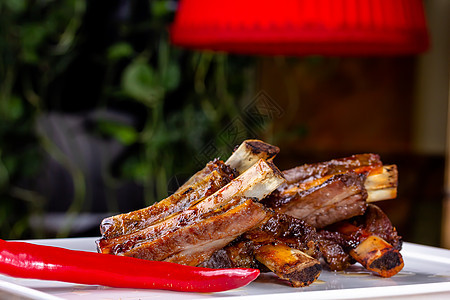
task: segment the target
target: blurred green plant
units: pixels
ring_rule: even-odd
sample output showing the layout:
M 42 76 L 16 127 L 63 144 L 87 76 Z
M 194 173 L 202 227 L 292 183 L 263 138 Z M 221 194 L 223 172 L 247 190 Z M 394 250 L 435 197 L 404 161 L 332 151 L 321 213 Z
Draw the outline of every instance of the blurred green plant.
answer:
M 231 151 L 232 137 L 216 135 L 241 113 L 239 102 L 244 94 L 251 88 L 251 78 L 254 60 L 247 57 L 231 57 L 220 53 L 188 51 L 171 47 L 167 27 L 173 19 L 176 2 L 167 0 L 143 1 L 114 2 L 119 11 L 124 4 L 132 11 L 139 3 L 149 10 L 143 13 L 145 18 L 118 20 L 116 26 L 115 39 L 109 40 L 105 52 L 94 58 L 106 74 L 95 83 L 101 87 L 98 101 L 92 109 L 107 108 L 113 103 L 129 104 L 138 108 L 144 117 L 142 126 L 133 126 L 100 118 L 96 120 L 94 134 L 115 139 L 124 145 L 133 149 L 120 163 L 115 173 L 110 170 L 105 181 L 112 183 L 122 180 L 132 180 L 144 188 L 143 205 L 149 205 L 167 196 L 169 183 L 174 175 L 187 176 L 197 170 L 206 159 L 198 155 L 207 144 L 214 144 L 214 151 L 209 158 Z M 44 1 L 22 0 L 5 0 L 0 2 L 0 134 L 0 236 L 6 238 L 43 237 L 45 233 L 38 228 L 29 228 L 28 218 L 32 214 L 43 214 L 47 200 L 33 190 L 21 187 L 20 182 L 33 179 L 41 167 L 42 154 L 47 153 L 71 174 L 74 187 L 74 195 L 68 213 L 79 212 L 86 194 L 85 176 L 75 164 L 69 160 L 55 144 L 36 130 L 36 120 L 51 109 L 56 110 L 65 100 L 57 80 L 64 77 L 69 67 L 80 54 L 81 45 L 86 41 L 87 30 L 80 30 L 85 24 L 86 15 L 95 4 L 80 0 Z M 70 219 L 68 225 L 61 229 L 60 236 L 70 235 Z M 250 135 L 248 128 L 239 124 L 242 136 Z
M 17 184 L 22 180 L 30 179 L 40 169 L 41 153 L 39 139 L 35 131 L 35 119 L 41 112 L 41 99 L 47 95 L 49 82 L 63 70 L 71 51 L 84 9 L 84 2 L 80 1 L 43 1 L 5 0 L 0 3 L 0 76 L 1 80 L 0 85 L 0 235 L 5 238 L 18 238 L 31 235 L 40 236 L 39 230 L 29 228 L 28 218 L 31 213 L 41 213 L 46 200 L 34 191 L 22 188 Z
M 243 68 L 238 71 L 228 69 L 233 63 L 227 55 L 208 52 L 183 51 L 170 46 L 167 28 L 174 11 L 169 9 L 171 1 L 153 1 L 151 7 L 151 20 L 146 24 L 141 24 L 140 28 L 148 27 L 150 36 L 155 37 L 152 44 L 139 52 L 134 50 L 132 45 L 122 41 L 108 48 L 108 57 L 113 65 L 124 59 L 130 60 L 128 64 L 123 70 L 120 76 L 120 86 L 110 86 L 110 96 L 120 96 L 123 101 L 135 101 L 143 105 L 147 116 L 141 130 L 122 125 L 118 131 L 117 124 L 101 124 L 98 129 L 127 145 L 133 144 L 138 145 L 139 150 L 128 157 L 121 166 L 121 173 L 124 178 L 128 178 L 140 183 L 145 189 L 145 205 L 149 205 L 167 196 L 168 185 L 173 176 L 179 174 L 192 174 L 199 166 L 197 156 L 206 143 L 212 142 L 218 145 L 216 153 L 228 153 L 232 150 L 226 142 L 215 139 L 218 131 L 239 114 L 238 100 L 250 78 L 242 71 L 246 68 L 251 68 L 253 62 L 250 58 L 245 62 L 239 61 L 233 62 Z M 228 81 L 230 77 L 234 78 L 235 89 L 229 89 Z

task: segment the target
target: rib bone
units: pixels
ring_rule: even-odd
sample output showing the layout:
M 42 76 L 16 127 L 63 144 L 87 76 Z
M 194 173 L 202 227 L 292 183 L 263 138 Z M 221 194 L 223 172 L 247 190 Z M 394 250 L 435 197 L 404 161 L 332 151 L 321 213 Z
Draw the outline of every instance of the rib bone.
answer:
M 289 281 L 293 287 L 303 287 L 309 285 L 319 277 L 322 269 L 319 261 L 299 250 L 291 248 L 285 245 L 281 244 L 272 245 L 268 244 L 255 249 L 255 258 L 262 263 L 278 276 Z
M 202 199 L 214 193 L 231 181 L 234 177 L 230 169 L 220 161 L 216 161 L 208 163 L 207 167 L 210 173 L 206 174 L 202 179 L 194 182 L 189 186 L 187 186 L 183 189 L 179 189 L 172 195 L 148 207 L 135 211 L 106 218 L 101 222 L 100 230 L 104 238 L 112 238 L 118 236 L 132 233 L 140 230 L 148 226 L 188 207 L 194 202 Z
M 245 140 L 232 154 L 225 163 L 228 166 L 234 169 L 238 172 L 238 175 L 243 173 L 260 159 L 268 160 L 272 160 L 279 152 L 279 148 L 275 146 L 265 143 L 259 140 Z M 187 182 L 182 185 L 179 189 L 184 189 L 192 184 L 197 181 L 201 180 L 209 171 L 207 167 L 199 171 L 192 176 Z
M 381 238 L 375 235 L 371 235 L 358 245 L 355 249 L 351 249 L 349 253 L 353 258 L 367 269 L 376 273 L 383 277 L 390 277 L 398 273 L 403 268 L 404 264 L 403 259 L 398 250 Z
M 98 241 L 98 249 L 103 253 L 120 254 L 134 256 L 150 257 L 148 253 L 152 253 L 156 250 L 156 243 L 166 239 L 170 236 L 172 239 L 177 237 L 173 233 L 186 228 L 193 224 L 199 226 L 205 218 L 216 217 L 221 214 L 226 214 L 231 209 L 240 203 L 240 199 L 245 198 L 250 198 L 261 199 L 269 194 L 285 181 L 280 171 L 270 162 L 261 159 L 241 175 L 212 195 L 202 200 L 195 202 L 191 207 L 162 220 L 152 225 L 133 233 L 111 238 L 103 238 Z M 172 251 L 166 251 L 165 258 L 176 253 Z M 229 237 L 235 236 L 234 232 L 230 232 Z M 242 223 L 240 226 L 245 227 Z
M 271 160 L 279 152 L 279 148 L 258 140 L 246 140 L 232 154 L 225 164 L 218 160 L 208 163 L 206 167 L 196 173 L 173 194 L 153 205 L 139 210 L 106 218 L 101 223 L 100 230 L 103 237 L 110 238 L 135 232 L 184 209 L 189 207 L 193 202 L 202 200 L 209 195 L 215 192 L 232 180 L 235 176 L 232 171 L 233 168 L 237 170 L 239 174 L 243 173 L 260 159 Z
M 318 228 L 365 213 L 367 203 L 395 198 L 397 194 L 398 173 L 396 165 L 380 166 L 364 166 L 349 170 L 342 171 L 342 166 L 335 162 L 348 160 L 342 159 L 334 162 L 333 168 L 329 169 L 330 163 L 321 163 L 304 168 L 299 173 L 297 168 L 296 174 L 304 174 L 308 170 L 314 173 L 321 174 L 335 173 L 334 174 L 301 181 L 297 183 L 292 181 L 293 176 L 291 171 L 291 183 L 283 185 L 274 193 L 261 202 L 281 213 L 285 213 L 294 217 L 299 218 Z M 285 176 L 290 170 L 282 172 Z M 354 166 L 354 160 L 350 160 Z
M 177 230 L 169 233 L 159 238 L 143 243 L 129 251 L 124 255 L 151 260 L 166 260 L 166 261 L 195 266 L 207 259 L 217 250 L 222 248 L 238 236 L 258 225 L 265 219 L 266 213 L 262 205 L 250 199 L 243 203 L 223 213 L 202 220 L 193 224 L 181 227 Z
M 228 159 L 225 163 L 236 170 L 237 172 L 241 173 L 248 169 L 260 159 L 271 160 L 279 153 L 279 148 L 275 146 L 268 144 L 258 140 L 246 140 L 238 147 Z
M 379 173 L 375 172 L 377 171 L 369 173 L 364 183 L 366 189 L 368 194 L 367 202 L 374 202 L 383 200 L 392 199 L 396 198 L 397 194 L 398 176 L 397 165 L 388 165 L 382 167 Z

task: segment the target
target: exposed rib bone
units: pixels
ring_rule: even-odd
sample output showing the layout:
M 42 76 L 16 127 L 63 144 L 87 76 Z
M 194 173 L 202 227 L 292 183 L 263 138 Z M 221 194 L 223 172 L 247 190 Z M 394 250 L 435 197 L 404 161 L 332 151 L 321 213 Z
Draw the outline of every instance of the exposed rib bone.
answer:
M 206 168 L 215 168 L 207 174 L 200 180 L 196 181 L 191 185 L 179 190 L 170 196 L 148 207 L 135 211 L 106 218 L 101 223 L 100 228 L 103 238 L 110 238 L 135 232 L 163 219 L 172 214 L 181 211 L 190 206 L 194 202 L 202 199 L 214 193 L 231 181 L 235 177 L 221 161 L 215 161 L 208 164 Z
M 369 203 L 385 200 L 391 199 L 395 199 L 397 196 L 397 190 L 396 186 L 391 188 L 386 188 L 378 190 L 367 190 L 368 196 L 366 201 Z
M 369 169 L 365 166 L 350 170 L 340 171 L 333 175 L 328 175 L 310 180 L 305 180 L 298 183 L 284 184 L 275 192 L 267 198 L 262 201 L 265 205 L 274 209 L 280 213 L 284 213 L 303 220 L 316 227 L 320 228 L 325 226 L 354 216 L 363 214 L 368 202 L 372 202 L 395 198 L 397 194 L 397 190 L 398 174 L 396 165 L 382 166 L 370 167 Z M 311 170 L 315 170 L 319 169 L 310 165 Z M 318 164 L 319 166 L 330 166 L 327 164 Z M 332 172 L 328 168 L 326 172 Z M 336 172 L 336 165 L 333 170 Z M 284 170 L 283 174 L 288 173 Z M 306 172 L 307 168 L 302 171 Z
M 398 235 L 387 216 L 376 206 L 371 204 L 364 215 L 355 218 L 350 221 L 345 221 L 331 226 L 330 229 L 340 234 L 344 241 L 351 257 L 357 261 L 367 269 L 376 273 L 383 277 L 390 277 L 396 274 L 402 269 L 404 265 L 402 257 L 400 253 L 401 245 L 401 239 Z
M 386 165 L 388 166 L 383 166 L 380 173 L 374 172 L 369 173 L 364 183 L 366 189 L 368 194 L 367 202 L 374 202 L 383 200 L 392 199 L 396 198 L 397 194 L 398 176 L 397 165 Z
M 291 248 L 283 244 L 278 244 L 274 245 L 268 244 L 270 245 L 264 245 L 256 249 L 255 250 L 255 258 L 267 267 L 279 277 L 287 280 L 295 287 L 301 287 L 309 285 L 318 278 L 322 269 L 319 261 L 299 250 Z
M 398 273 L 404 266 L 403 258 L 397 249 L 378 236 L 372 235 L 367 238 L 354 249 L 350 250 L 349 254 L 358 262 L 367 269 L 376 273 L 382 277 L 390 277 Z
M 364 186 L 369 195 L 366 201 L 372 202 L 396 198 L 397 193 L 398 173 L 396 165 L 387 165 L 383 166 L 378 155 L 372 154 L 358 154 L 346 158 L 336 159 L 320 163 L 302 165 L 288 170 L 283 171 L 287 183 L 279 188 L 280 196 L 286 198 L 292 197 L 296 194 L 320 185 L 333 176 L 339 174 L 344 174 L 352 171 L 358 174 L 366 174 L 366 178 L 364 182 Z
M 227 160 L 225 164 L 236 170 L 238 173 L 238 175 L 243 173 L 260 159 L 269 160 L 273 159 L 279 152 L 279 148 L 275 146 L 265 143 L 259 140 L 244 140 L 241 144 L 231 155 Z M 192 184 L 197 181 L 201 180 L 209 171 L 207 167 L 204 168 L 196 173 L 186 182 L 178 189 L 184 189 Z
M 375 190 L 393 187 L 397 187 L 398 179 L 398 173 L 396 165 L 385 165 L 379 171 L 377 170 L 370 172 L 365 181 L 365 188 L 368 190 Z
M 139 248 L 143 245 L 151 245 L 147 242 L 161 239 L 168 234 L 179 230 L 187 226 L 198 222 L 206 217 L 213 215 L 217 215 L 232 207 L 238 203 L 241 198 L 252 198 L 261 199 L 269 194 L 284 182 L 281 172 L 270 162 L 261 159 L 241 175 L 212 195 L 191 205 L 191 207 L 158 222 L 152 225 L 133 233 L 112 238 L 103 238 L 98 241 L 98 248 L 103 253 L 134 255 L 133 248 Z
M 264 159 L 261 159 L 246 171 L 217 192 L 204 200 L 194 204 L 194 207 L 199 210 L 207 210 L 211 207 L 215 207 L 226 203 L 227 199 L 231 199 L 235 197 L 244 197 L 261 199 L 267 196 L 284 182 L 284 178 L 282 174 L 273 163 L 265 161 Z
M 242 173 L 254 164 L 260 159 L 269 160 L 273 159 L 279 152 L 279 148 L 275 146 L 268 144 L 258 140 L 246 140 L 235 150 L 225 163 L 236 170 L 237 172 Z

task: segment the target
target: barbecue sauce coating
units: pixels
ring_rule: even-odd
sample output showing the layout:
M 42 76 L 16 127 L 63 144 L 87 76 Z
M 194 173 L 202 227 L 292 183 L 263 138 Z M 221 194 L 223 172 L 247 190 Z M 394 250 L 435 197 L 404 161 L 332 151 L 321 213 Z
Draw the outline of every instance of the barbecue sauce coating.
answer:
M 368 154 L 359 154 L 344 158 L 334 159 L 329 161 L 311 164 L 306 164 L 284 171 L 283 172 L 288 184 L 291 184 L 308 181 L 336 174 L 357 168 L 368 167 L 373 168 L 382 166 L 382 165 L 379 155 L 370 153 Z
M 391 245 L 395 249 L 400 251 L 402 246 L 402 241 L 395 228 L 381 209 L 371 203 L 363 216 L 355 217 L 345 222 L 333 224 L 323 229 L 318 232 L 318 245 L 323 258 L 326 263 L 331 270 L 339 271 L 344 270 L 351 264 L 356 262 L 348 253 L 355 248 L 372 235 L 379 236 Z M 401 257 L 395 254 L 389 254 L 375 261 L 368 267 L 388 269 L 399 265 Z
M 196 204 L 206 203 L 205 199 L 232 181 L 238 185 L 245 186 L 238 177 L 239 164 L 230 166 L 217 159 L 211 162 L 193 176 L 172 195 L 151 207 L 134 212 L 105 219 L 102 223 L 102 238 L 98 242 L 99 249 L 111 253 L 153 260 L 164 260 L 177 263 L 212 268 L 256 268 L 264 272 L 272 271 L 281 278 L 289 281 L 294 286 L 307 286 L 317 279 L 322 268 L 318 259 L 322 258 L 331 270 L 344 270 L 361 258 L 354 255 L 355 248 L 373 249 L 369 247 L 358 247 L 372 235 L 378 235 L 400 250 L 401 240 L 389 220 L 379 208 L 366 205 L 368 194 L 364 185 L 367 174 L 383 166 L 377 154 L 362 154 L 315 164 L 306 164 L 281 173 L 270 159 L 280 150 L 274 146 L 266 147 L 259 141 L 246 141 L 247 148 L 252 154 L 268 153 L 266 164 L 256 165 L 256 173 L 263 174 L 267 168 L 273 170 L 273 176 L 288 179 L 282 184 L 277 184 L 278 189 L 265 198 L 247 199 L 241 195 L 234 197 L 228 202 L 210 202 L 216 209 L 205 212 L 197 208 Z M 377 260 L 367 259 L 367 264 L 376 269 L 393 268 L 401 263 L 398 256 L 388 254 Z M 351 225 L 343 232 L 344 223 Z M 122 240 L 122 243 L 111 242 L 112 239 Z M 218 200 L 223 198 L 219 190 Z M 165 222 L 171 217 L 172 222 Z
M 100 229 L 103 239 L 113 238 L 118 236 L 132 233 L 142 229 L 166 217 L 171 214 L 184 210 L 194 202 L 207 197 L 211 195 L 227 184 L 237 176 L 236 172 L 220 160 L 216 159 L 207 164 L 205 168 L 200 171 L 196 174 L 197 180 L 192 181 L 188 186 L 184 185 L 178 189 L 175 193 L 161 201 L 150 206 L 136 211 L 106 218 L 101 222 Z
M 274 213 L 264 224 L 257 228 L 247 232 L 220 251 L 218 251 L 208 260 L 201 266 L 208 267 L 215 267 L 219 266 L 222 268 L 241 267 L 248 268 L 257 268 L 263 271 L 268 269 L 257 262 L 254 256 L 255 249 L 263 245 L 272 244 L 284 244 L 291 248 L 299 250 L 314 258 L 320 257 L 320 253 L 316 242 L 318 239 L 316 229 L 303 221 L 286 215 Z
M 364 187 L 365 174 L 360 174 L 350 171 L 344 174 L 336 174 L 323 181 L 304 190 L 299 189 L 279 190 L 276 191 L 261 201 L 265 205 L 280 213 L 284 213 L 303 220 L 314 227 L 321 228 L 327 225 L 359 215 L 361 215 L 365 212 L 367 205 L 366 201 L 367 197 L 367 193 Z
M 272 216 L 267 219 L 264 224 L 255 229 L 250 230 L 224 248 L 215 252 L 210 259 L 202 264 L 201 267 L 218 268 L 231 268 L 235 267 L 244 268 L 256 268 L 263 272 L 273 271 L 279 277 L 289 281 L 292 286 L 297 287 L 307 286 L 316 280 L 319 276 L 322 269 L 320 262 L 316 259 L 320 254 L 316 243 L 317 237 L 315 228 L 298 219 L 291 217 L 287 215 L 272 213 Z
M 355 263 L 355 262 L 348 253 L 348 250 L 346 246 L 346 243 L 343 237 L 340 233 L 324 230 L 318 232 L 319 239 L 318 240 L 318 244 L 322 257 L 325 261 L 326 265 L 330 270 L 337 271 L 341 271 L 347 269 L 350 265 Z
M 365 230 L 382 238 L 390 244 L 397 250 L 401 250 L 402 246 L 402 237 L 398 235 L 398 232 L 392 224 L 388 217 L 378 206 L 371 204 L 368 208 L 363 216 L 355 218 L 355 222 L 363 224 Z
M 313 257 L 318 257 L 319 255 L 318 249 L 316 244 L 317 234 L 316 229 L 302 220 L 283 214 L 275 214 L 271 218 L 258 229 L 246 233 L 246 237 L 256 242 L 263 239 L 270 240 L 273 242 L 280 241 L 292 248 L 300 250 Z

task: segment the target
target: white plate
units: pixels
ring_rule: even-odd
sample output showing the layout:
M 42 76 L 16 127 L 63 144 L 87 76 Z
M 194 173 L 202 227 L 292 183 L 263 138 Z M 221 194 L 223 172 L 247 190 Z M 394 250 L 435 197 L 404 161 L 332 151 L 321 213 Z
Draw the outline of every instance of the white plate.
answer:
M 405 263 L 404 269 L 393 278 L 380 278 L 368 272 L 359 265 L 355 265 L 345 272 L 332 272 L 324 270 L 316 282 L 306 288 L 292 288 L 272 274 L 263 274 L 255 281 L 245 287 L 225 292 L 208 294 L 175 292 L 158 290 L 124 289 L 66 283 L 54 281 L 46 281 L 26 279 L 18 279 L 0 275 L 0 298 L 3 299 L 3 293 L 15 294 L 21 298 L 44 299 L 160 299 L 198 299 L 231 298 L 231 300 L 261 300 L 278 298 L 289 299 L 336 299 L 401 298 L 407 299 L 433 296 L 435 298 L 450 299 L 450 250 L 431 247 L 408 243 L 404 243 L 402 253 Z M 28 240 L 28 242 L 45 245 L 57 246 L 75 250 L 95 251 L 95 238 L 74 238 L 68 239 Z

